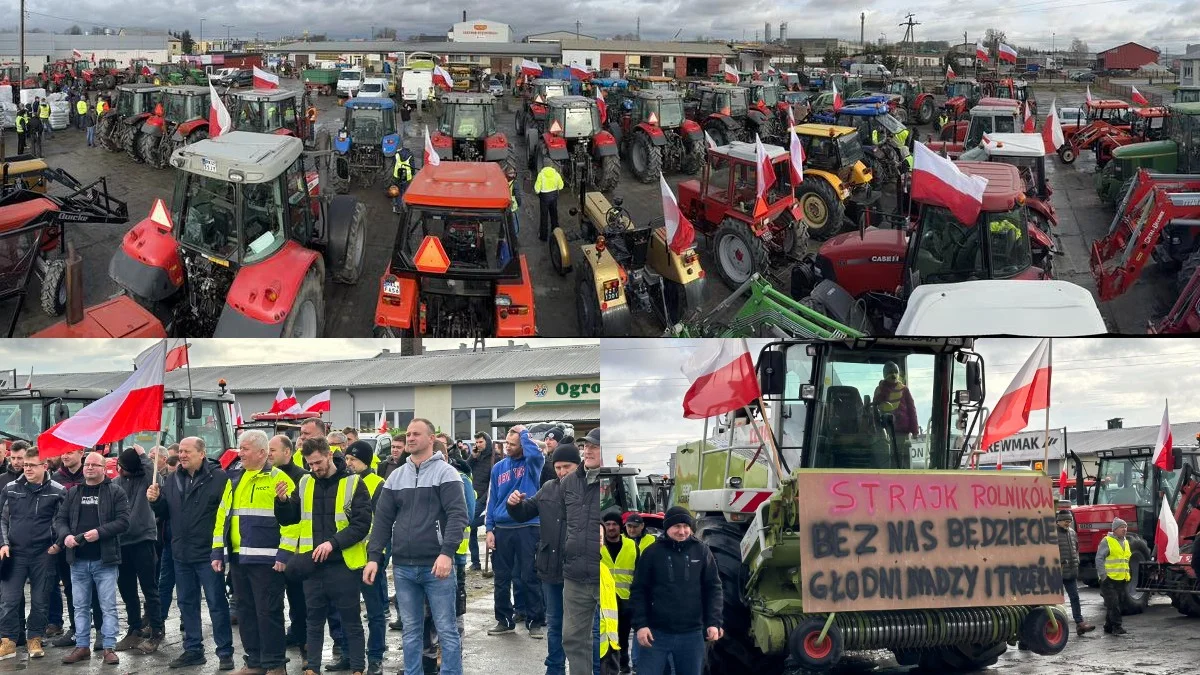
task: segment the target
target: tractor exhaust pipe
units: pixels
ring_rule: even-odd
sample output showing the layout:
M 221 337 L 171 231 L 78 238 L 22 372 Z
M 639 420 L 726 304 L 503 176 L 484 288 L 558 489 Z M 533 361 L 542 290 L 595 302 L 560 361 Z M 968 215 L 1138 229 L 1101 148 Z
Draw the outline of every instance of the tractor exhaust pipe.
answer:
M 68 253 L 66 263 L 65 279 L 66 291 L 66 320 L 69 326 L 80 323 L 84 317 L 84 296 L 82 288 L 82 260 L 77 254 L 73 245 L 68 243 Z

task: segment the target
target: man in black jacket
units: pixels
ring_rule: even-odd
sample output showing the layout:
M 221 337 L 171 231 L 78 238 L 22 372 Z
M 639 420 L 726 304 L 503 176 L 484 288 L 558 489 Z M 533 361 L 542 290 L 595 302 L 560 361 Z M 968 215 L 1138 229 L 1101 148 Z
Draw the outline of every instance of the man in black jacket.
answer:
M 285 575 L 286 591 L 289 619 L 286 641 L 287 647 L 300 647 L 304 653 L 307 637 L 307 613 L 304 593 L 303 582 L 292 575 Z M 294 447 L 290 438 L 281 434 L 271 438 L 269 442 L 269 460 L 272 466 L 281 470 L 298 486 L 302 476 L 309 473 L 293 461 Z
M 650 673 L 662 673 L 667 666 L 669 657 L 673 661 L 677 675 L 700 675 L 705 657 L 705 641 L 717 641 L 722 635 L 722 588 L 715 559 L 708 547 L 693 536 L 694 522 L 691 515 L 684 507 L 674 506 L 667 511 L 664 521 L 665 533 L 643 553 L 638 561 L 631 590 L 632 624 L 641 647 L 639 668 Z
M 76 648 L 62 659 L 67 665 L 90 659 L 91 615 L 93 584 L 98 595 L 102 614 L 103 658 L 105 665 L 117 665 L 120 661 L 114 650 L 118 632 L 118 617 L 116 605 L 118 570 L 121 560 L 120 536 L 128 530 L 130 518 L 129 502 L 123 490 L 105 475 L 105 457 L 97 452 L 87 454 L 83 462 L 84 482 L 69 492 L 56 518 L 55 526 L 58 546 L 64 548 L 71 574 L 76 610 Z
M 208 607 L 220 670 L 233 670 L 232 626 L 223 576 L 213 570 L 210 561 L 216 515 L 228 478 L 218 463 L 207 460 L 204 441 L 196 436 L 181 439 L 179 451 L 180 467 L 162 485 L 152 484 L 147 491 L 147 498 L 158 518 L 168 520 L 172 535 L 171 543 L 178 599 L 184 630 L 183 653 L 169 664 L 173 668 L 205 664 L 199 604 L 201 588 Z
M 551 460 L 557 479 L 544 483 L 532 499 L 517 490 L 511 493 L 507 501 L 507 510 L 514 521 L 525 522 L 538 516 L 540 525 L 539 540 L 535 557 L 535 569 L 542 584 L 546 610 L 548 655 L 545 661 L 546 675 L 566 675 L 566 658 L 562 646 L 563 588 L 562 551 L 567 532 L 564 526 L 564 508 L 560 481 L 576 470 L 581 460 L 578 450 L 572 443 L 557 446 Z
M 492 440 L 489 434 L 482 432 L 477 432 L 474 437 L 474 444 L 467 461 L 471 471 L 472 483 L 476 493 L 476 507 L 472 516 L 471 525 L 468 541 L 468 546 L 471 558 L 471 569 L 477 571 L 481 570 L 479 549 L 477 539 L 477 532 L 483 521 L 486 510 L 491 470 L 494 463 Z
M 567 531 L 563 551 L 563 645 L 572 673 L 589 673 L 598 668 L 598 653 L 594 644 L 599 634 L 593 631 L 599 605 L 600 581 L 600 543 L 596 533 L 601 529 L 599 469 L 602 465 L 602 449 L 600 443 L 600 430 L 596 427 L 580 440 L 583 466 L 560 480 L 565 510 L 564 517 Z
M 136 648 L 145 653 L 156 651 L 164 636 L 164 632 L 156 566 L 157 523 L 152 509 L 146 498 L 146 491 L 152 481 L 153 471 L 152 461 L 141 447 L 136 445 L 123 451 L 118 459 L 119 476 L 113 482 L 124 491 L 129 501 L 130 516 L 129 529 L 121 536 L 121 559 L 118 575 L 118 589 L 127 611 L 129 629 L 127 635 L 115 645 L 118 652 Z M 138 592 L 139 584 L 145 599 L 145 617 L 149 625 L 143 626 L 142 602 Z M 160 448 L 161 453 L 165 454 L 165 448 Z
M 22 441 L 15 441 L 10 444 L 7 452 L 7 456 L 0 471 L 0 491 L 10 483 L 22 477 L 23 473 L 23 463 L 25 452 L 29 447 L 29 443 Z
M 308 573 L 304 586 L 307 611 L 307 630 L 308 660 L 304 668 L 320 674 L 326 619 L 335 607 L 341 618 L 349 653 L 342 656 L 349 660 L 351 672 L 365 673 L 365 639 L 360 610 L 361 571 L 366 563 L 366 542 L 372 522 L 371 495 L 359 476 L 348 471 L 343 457 L 333 455 L 325 437 L 307 439 L 302 446 L 304 460 L 311 470 L 311 475 L 302 476 L 294 492 L 283 481 L 276 485 L 275 517 L 282 526 L 299 524 L 299 542 L 291 565 Z M 347 518 L 340 523 L 338 516 L 344 514 Z

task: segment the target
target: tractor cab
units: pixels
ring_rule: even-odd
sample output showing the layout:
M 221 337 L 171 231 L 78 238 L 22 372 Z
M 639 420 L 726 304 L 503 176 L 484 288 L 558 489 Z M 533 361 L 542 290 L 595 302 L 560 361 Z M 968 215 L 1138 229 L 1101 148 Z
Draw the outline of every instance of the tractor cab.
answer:
M 1200 87 L 1196 86 L 1179 86 L 1174 93 L 1174 103 L 1191 103 L 1200 102 Z
M 943 104 L 943 108 L 947 115 L 952 119 L 960 117 L 965 114 L 979 102 L 982 96 L 982 89 L 980 84 L 972 78 L 959 78 L 947 82 L 945 88 L 946 100 Z
M 425 164 L 403 195 L 405 210 L 397 235 L 389 269 L 382 278 L 376 310 L 376 336 L 515 337 L 536 335 L 533 291 L 526 257 L 519 252 L 507 180 L 499 164 L 492 162 L 445 162 L 438 165 Z
M 1085 119 L 1089 122 L 1100 120 L 1106 121 L 1115 126 L 1129 125 L 1133 108 L 1123 100 L 1093 100 L 1084 102 Z
M 761 82 L 751 82 L 746 87 L 749 93 L 749 99 L 754 106 L 767 111 L 775 109 L 780 102 L 779 87 L 775 83 Z
M 431 143 L 441 159 L 465 161 L 506 161 L 508 157 L 508 142 L 503 133 L 498 132 L 494 112 L 495 98 L 489 94 L 455 92 L 442 94 L 438 99 L 438 109 L 437 128 L 431 136 Z
M 234 101 L 231 113 L 234 130 L 271 134 L 276 133 L 304 137 L 300 132 L 303 117 L 300 112 L 296 92 L 274 89 L 250 89 L 230 93 Z
M 145 122 L 154 112 L 162 97 L 162 87 L 143 83 L 118 84 L 115 105 L 102 116 L 98 123 L 96 131 L 96 141 L 112 152 L 124 150 L 136 154 L 135 140 Z
M 822 114 L 815 117 L 820 121 L 827 121 L 843 127 L 850 127 L 857 130 L 860 144 L 864 146 L 863 159 L 877 180 L 886 185 L 894 183 L 901 175 L 911 170 L 913 159 L 909 146 L 911 131 L 888 111 L 888 106 L 884 103 L 848 105 L 838 110 L 836 114 Z
M 544 126 L 547 112 L 546 104 L 550 98 L 569 95 L 569 83 L 563 80 L 547 78 L 536 78 L 529 82 L 523 92 L 523 103 L 516 116 L 516 126 L 518 134 L 524 136 L 530 128 L 541 134 L 545 130 Z
M 975 107 L 971 108 L 969 120 L 952 122 L 941 129 L 941 141 L 931 141 L 925 145 L 936 152 L 944 152 L 953 159 L 964 151 L 979 146 L 985 134 L 1004 133 L 1018 133 L 1022 128 L 1022 120 L 1020 104 L 1012 100 L 984 98 Z
M 1135 142 L 1158 140 L 1166 136 L 1166 120 L 1168 111 L 1166 107 L 1150 107 L 1148 108 L 1137 108 L 1132 111 L 1133 116 L 1130 125 L 1130 133 Z
M 760 111 L 749 107 L 749 89 L 740 86 L 725 84 L 714 84 L 696 88 L 694 93 L 695 99 L 685 103 L 685 115 L 700 124 L 718 146 L 727 145 L 731 140 L 752 141 L 755 133 L 767 123 L 767 116 Z
M 219 463 L 222 469 L 228 469 L 238 460 L 237 441 L 233 408 L 235 401 L 234 395 L 222 387 L 218 392 L 168 388 L 164 392 L 162 415 L 161 435 L 153 431 L 139 432 L 126 437 L 122 442 L 122 446 L 127 448 L 137 444 L 149 451 L 158 439 L 158 444 L 166 448 L 186 437 L 198 437 L 204 441 L 206 454 L 209 459 Z
M 824 240 L 842 230 L 849 206 L 870 203 L 877 194 L 871 188 L 875 176 L 867 165 L 867 159 L 856 128 L 823 124 L 801 124 L 794 127 L 804 152 L 804 180 L 796 188 L 796 194 L 810 238 Z M 790 172 L 783 174 L 790 181 Z
M 975 148 L 964 152 L 959 159 L 963 161 L 988 161 L 1009 164 L 1017 167 L 1025 184 L 1027 197 L 1048 200 L 1053 191 L 1046 178 L 1045 159 L 1046 155 L 1044 142 L 1040 134 L 1032 133 L 989 133 L 983 142 Z
M 547 101 L 544 131 L 538 137 L 532 128 L 527 135 L 529 171 L 535 173 L 548 162 L 555 163 L 567 186 L 577 189 L 581 185 L 590 190 L 611 191 L 618 185 L 620 177 L 620 158 L 616 138 L 601 125 L 598 105 L 594 99 L 573 95 L 553 97 Z
M 113 109 L 117 117 L 124 119 L 140 115 L 149 115 L 154 109 L 156 104 L 160 102 L 162 97 L 162 88 L 158 86 L 141 83 L 143 84 L 128 84 L 119 86 L 117 100 Z
M 1116 148 L 1112 152 L 1112 158 L 1095 177 L 1095 186 L 1102 202 L 1115 206 L 1125 193 L 1125 188 L 1134 178 L 1139 168 L 1146 168 L 1155 173 L 1170 174 L 1200 173 L 1200 103 L 1176 103 L 1167 105 L 1167 118 L 1163 124 L 1162 139 L 1131 144 Z
M 157 168 L 162 168 L 166 166 L 174 150 L 186 144 L 208 137 L 208 117 L 210 109 L 210 88 L 196 85 L 164 86 L 161 101 L 161 116 L 157 105 L 154 114 L 148 117 L 142 125 L 137 136 L 136 154 L 145 162 Z
M 17 389 L 14 381 L 11 387 L 0 391 L 0 441 L 9 442 L 23 440 L 36 445 L 38 435 L 60 422 L 76 414 L 86 406 L 108 394 L 110 390 L 99 388 L 67 387 L 45 388 L 41 387 Z
M 386 163 L 399 149 L 401 140 L 396 128 L 395 103 L 389 98 L 352 97 L 344 103 L 345 114 L 343 124 L 333 138 L 334 155 L 332 177 L 333 191 L 344 195 L 356 181 L 363 187 L 370 187 L 390 168 Z

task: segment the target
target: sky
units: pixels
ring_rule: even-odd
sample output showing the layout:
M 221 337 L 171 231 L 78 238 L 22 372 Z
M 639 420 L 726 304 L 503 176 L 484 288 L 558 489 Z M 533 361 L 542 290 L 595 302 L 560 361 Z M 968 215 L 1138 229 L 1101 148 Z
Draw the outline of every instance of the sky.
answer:
M 327 338 L 307 340 L 194 339 L 190 341 L 189 356 L 191 364 L 196 367 L 263 363 L 281 363 L 373 357 L 384 348 L 399 353 L 401 348 L 400 339 L 342 339 Z M 22 384 L 31 367 L 35 373 L 95 372 L 131 369 L 134 357 L 155 341 L 138 339 L 72 339 L 68 340 L 10 339 L 0 341 L 0 370 L 17 370 Z M 599 340 L 538 338 L 515 341 L 535 347 L 581 344 L 597 344 Z M 428 338 L 424 340 L 426 351 L 457 348 L 465 340 Z M 488 345 L 506 345 L 508 340 L 488 339 Z
M 1200 421 L 1200 398 L 1195 395 L 1200 383 L 1200 339 L 1140 338 L 1054 339 L 1050 426 L 1075 431 L 1103 429 L 1108 418 L 1123 417 L 1125 428 L 1160 424 L 1165 399 L 1170 399 L 1170 416 L 1174 423 Z M 701 439 L 704 422 L 682 417 L 682 399 L 690 384 L 680 369 L 699 341 L 678 339 L 604 340 L 601 347 L 602 425 L 605 429 L 605 462 L 614 463 L 616 454 L 623 454 L 625 463 L 653 473 L 665 473 L 669 455 L 679 443 Z M 982 339 L 975 344 L 985 363 L 986 406 L 992 408 L 1036 346 L 1037 339 Z M 1033 412 L 1028 429 L 1042 429 L 1046 423 L 1043 412 Z M 750 340 L 750 352 L 754 357 L 765 340 Z
M 751 39 L 769 21 L 775 35 L 780 22 L 789 22 L 789 37 L 835 37 L 858 40 L 861 13 L 866 13 L 865 39 L 900 41 L 907 11 L 916 11 L 916 39 L 961 41 L 964 30 L 972 41 L 990 27 L 1003 30 L 1016 46 L 1066 49 L 1074 36 L 1084 39 L 1094 51 L 1132 41 L 1181 53 L 1187 40 L 1198 40 L 1194 28 L 1200 21 L 1200 3 L 1169 0 L 1020 0 L 1007 4 L 937 0 L 919 6 L 897 0 L 756 0 L 630 1 L 608 0 L 504 0 L 448 6 L 428 0 L 398 3 L 373 0 L 353 3 L 298 0 L 281 13 L 279 3 L 268 0 L 222 0 L 190 4 L 159 0 L 78 0 L 65 4 L 28 0 L 29 26 L 64 32 L 74 23 L 86 30 L 98 22 L 119 26 L 126 17 L 135 17 L 137 27 L 190 32 L 199 38 L 203 16 L 206 36 L 278 37 L 285 34 L 326 33 L 333 38 L 368 37 L 373 27 L 393 27 L 401 38 L 417 33 L 444 34 L 466 9 L 469 18 L 509 23 L 517 38 L 536 31 L 575 30 L 601 38 L 635 32 L 640 17 L 642 40 L 694 39 L 700 35 L 728 39 Z M 17 17 L 17 0 L 2 0 L 0 8 L 4 17 Z

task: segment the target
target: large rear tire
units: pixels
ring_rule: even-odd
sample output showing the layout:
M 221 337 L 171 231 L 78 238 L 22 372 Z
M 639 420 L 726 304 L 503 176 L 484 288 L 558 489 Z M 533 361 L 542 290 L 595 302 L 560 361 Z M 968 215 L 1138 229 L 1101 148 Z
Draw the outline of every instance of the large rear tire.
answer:
M 49 316 L 53 317 L 61 315 L 65 310 L 67 301 L 65 280 L 66 262 L 61 259 L 47 261 L 42 281 L 40 296 L 40 304 L 44 312 Z
M 141 142 L 144 134 L 136 130 L 132 130 L 126 137 L 125 148 L 127 155 L 137 163 L 144 163 L 145 159 L 141 155 Z
M 661 148 L 655 147 L 646 133 L 635 131 L 630 154 L 630 166 L 636 178 L 641 182 L 647 184 L 653 182 L 658 176 L 662 170 L 662 153 Z
M 138 152 L 144 162 L 155 168 L 164 168 L 166 164 L 161 157 L 159 145 L 161 137 L 143 133 L 137 138 Z
M 1183 290 L 1200 269 L 1200 247 L 1189 255 L 1184 261 L 1177 275 L 1177 283 L 1179 292 Z
M 917 115 L 917 121 L 918 125 L 924 125 L 929 123 L 933 119 L 934 111 L 934 106 L 932 98 L 926 98 L 919 107 Z
M 1130 570 L 1130 579 L 1126 587 L 1126 596 L 1122 601 L 1122 616 L 1134 615 L 1143 613 L 1149 605 L 1152 593 L 1148 591 L 1136 591 L 1140 578 L 1140 564 L 1151 559 L 1149 546 L 1140 537 L 1130 537 L 1131 555 L 1129 562 Z
M 731 290 L 739 287 L 756 272 L 764 272 L 768 263 L 768 256 L 764 242 L 751 231 L 747 225 L 740 221 L 728 217 L 722 224 L 713 241 L 713 253 L 717 260 L 717 270 L 723 281 Z
M 363 202 L 357 202 L 355 208 L 347 235 L 344 260 L 336 261 L 338 271 L 334 274 L 334 281 L 338 283 L 352 285 L 358 282 L 362 272 L 365 244 L 365 229 L 366 207 Z
M 824 179 L 818 176 L 811 176 L 798 186 L 796 199 L 800 205 L 810 238 L 817 240 L 825 240 L 835 235 L 841 230 L 845 215 L 845 205 L 834 192 L 833 187 Z
M 610 192 L 618 186 L 620 178 L 620 160 L 618 155 L 615 154 L 601 158 L 599 165 L 600 179 L 597 186 L 601 192 Z
M 600 314 L 599 302 L 590 270 L 585 265 L 581 265 L 576 274 L 576 301 L 578 329 L 582 337 L 600 337 L 603 333 L 603 324 Z
M 315 268 L 308 271 L 283 326 L 282 337 L 302 337 L 307 338 L 324 337 L 325 308 L 322 281 Z

